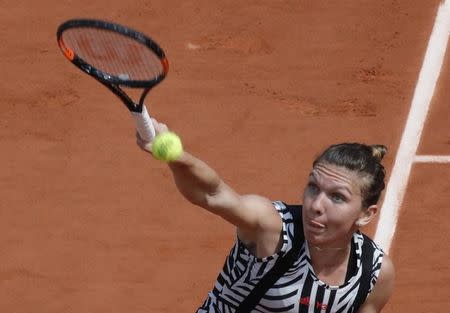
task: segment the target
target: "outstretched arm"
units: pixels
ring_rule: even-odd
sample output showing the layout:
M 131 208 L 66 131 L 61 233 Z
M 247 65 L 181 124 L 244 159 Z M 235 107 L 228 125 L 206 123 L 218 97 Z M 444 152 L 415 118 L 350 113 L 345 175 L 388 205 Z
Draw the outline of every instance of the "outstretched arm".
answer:
M 202 161 L 188 153 L 184 152 L 180 159 L 174 162 L 168 163 L 173 174 L 177 187 L 184 197 L 192 203 L 197 205 L 221 217 L 240 228 L 245 229 L 256 229 L 262 226 L 264 219 L 271 216 L 264 216 L 274 211 L 273 207 L 270 201 L 266 198 L 254 195 L 240 195 L 224 182 L 214 170 Z
M 223 218 L 238 227 L 244 233 L 248 234 L 248 237 L 256 237 L 259 232 L 275 231 L 278 237 L 281 227 L 281 221 L 280 217 L 273 207 L 271 202 L 266 198 L 255 195 L 241 195 L 236 192 L 222 180 L 220 176 L 207 164 L 189 153 L 184 151 L 178 160 L 169 163 L 177 188 L 186 199 L 192 203 L 201 207 Z M 151 152 L 151 143 L 146 143 L 137 135 L 137 142 L 139 146 L 147 152 Z M 157 133 L 164 132 L 168 130 L 167 126 L 152 119 Z

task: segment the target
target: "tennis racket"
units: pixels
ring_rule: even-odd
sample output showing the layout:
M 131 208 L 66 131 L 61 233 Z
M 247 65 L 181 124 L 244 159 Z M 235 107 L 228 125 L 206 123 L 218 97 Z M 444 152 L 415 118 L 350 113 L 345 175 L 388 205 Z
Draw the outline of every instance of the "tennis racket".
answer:
M 94 19 L 73 19 L 65 22 L 57 28 L 57 41 L 59 46 L 66 58 L 81 70 L 93 77 L 115 94 L 126 106 L 134 118 L 137 130 L 142 138 L 147 141 L 151 141 L 155 136 L 155 131 L 149 115 L 143 101 L 150 90 L 161 82 L 167 76 L 169 65 L 164 52 L 154 40 L 140 32 L 118 24 Z M 124 87 L 142 90 L 138 103 L 133 101 L 129 94 L 124 91 Z

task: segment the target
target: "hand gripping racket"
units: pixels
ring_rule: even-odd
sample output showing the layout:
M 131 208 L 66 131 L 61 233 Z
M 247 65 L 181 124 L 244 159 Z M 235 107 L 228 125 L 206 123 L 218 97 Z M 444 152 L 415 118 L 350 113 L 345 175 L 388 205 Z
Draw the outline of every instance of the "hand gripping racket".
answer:
M 147 141 L 151 141 L 155 135 L 155 130 L 144 104 L 144 100 L 149 91 L 163 80 L 168 72 L 168 61 L 163 51 L 156 42 L 142 33 L 127 27 L 117 24 L 99 20 L 89 19 L 73 19 L 65 22 L 57 28 L 57 40 L 60 48 L 69 61 L 79 68 L 99 81 L 114 93 L 128 108 L 135 120 L 137 130 L 142 138 Z M 138 103 L 135 103 L 121 87 L 134 88 L 139 88 L 143 90 Z

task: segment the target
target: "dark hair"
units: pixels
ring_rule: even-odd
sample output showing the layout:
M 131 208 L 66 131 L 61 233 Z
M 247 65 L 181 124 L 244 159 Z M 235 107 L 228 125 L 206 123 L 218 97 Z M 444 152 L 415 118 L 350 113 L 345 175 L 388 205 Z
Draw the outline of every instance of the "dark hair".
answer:
M 361 186 L 362 198 L 362 204 L 364 208 L 377 203 L 381 194 L 385 187 L 385 171 L 384 167 L 381 163 L 381 161 L 388 149 L 383 145 L 368 145 L 357 143 L 343 143 L 341 144 L 333 145 L 328 148 L 318 157 L 314 160 L 313 165 L 314 166 L 321 163 L 343 167 L 349 170 L 357 172 L 363 177 L 368 178 L 367 183 Z

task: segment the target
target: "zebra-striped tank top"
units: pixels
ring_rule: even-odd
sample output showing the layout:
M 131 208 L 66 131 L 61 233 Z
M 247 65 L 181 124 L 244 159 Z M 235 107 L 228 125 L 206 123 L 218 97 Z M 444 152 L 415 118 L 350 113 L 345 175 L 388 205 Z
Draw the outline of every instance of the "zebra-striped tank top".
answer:
M 383 251 L 375 243 L 362 233 L 357 232 L 353 235 L 352 249 L 345 283 L 339 286 L 331 286 L 320 280 L 314 272 L 306 242 L 302 244 L 298 257 L 294 263 L 274 285 L 270 288 L 251 312 L 260 312 L 267 313 L 278 312 L 295 313 L 312 312 L 329 313 L 333 312 L 346 313 L 354 313 L 366 298 L 373 288 L 380 272 L 383 255 Z M 239 305 L 267 272 L 272 268 L 278 258 L 282 256 L 292 248 L 294 236 L 294 217 L 290 208 L 282 202 L 275 201 L 274 206 L 282 218 L 282 225 L 283 245 L 279 252 L 271 256 L 263 258 L 256 258 L 238 238 L 231 250 L 213 288 L 208 294 L 207 298 L 196 313 L 233 313 Z M 301 211 L 301 205 L 296 207 Z M 301 214 L 297 218 L 301 218 Z

